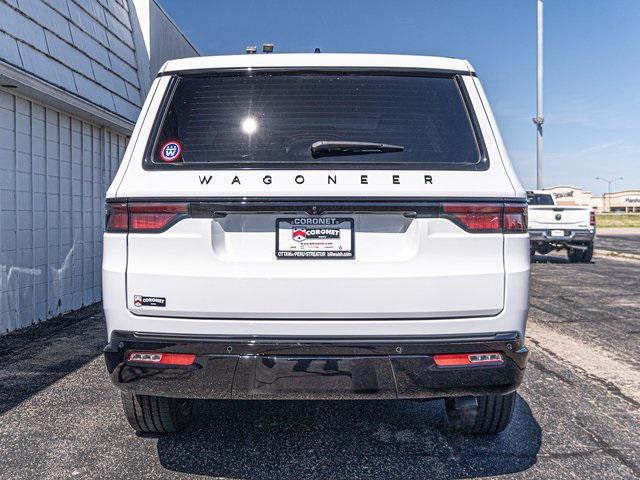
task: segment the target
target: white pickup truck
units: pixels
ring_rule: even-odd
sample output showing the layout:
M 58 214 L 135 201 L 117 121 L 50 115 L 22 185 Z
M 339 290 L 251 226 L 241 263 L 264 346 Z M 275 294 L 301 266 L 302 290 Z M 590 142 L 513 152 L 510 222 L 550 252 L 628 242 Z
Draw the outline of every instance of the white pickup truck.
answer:
M 530 238 L 530 248 L 532 257 L 536 252 L 544 255 L 554 250 L 566 249 L 570 262 L 580 262 L 587 263 L 591 261 L 594 245 L 594 239 L 596 231 L 595 220 L 595 214 L 591 207 L 581 206 L 558 206 L 552 194 L 544 191 L 529 191 L 527 194 L 529 206 L 528 226 Z

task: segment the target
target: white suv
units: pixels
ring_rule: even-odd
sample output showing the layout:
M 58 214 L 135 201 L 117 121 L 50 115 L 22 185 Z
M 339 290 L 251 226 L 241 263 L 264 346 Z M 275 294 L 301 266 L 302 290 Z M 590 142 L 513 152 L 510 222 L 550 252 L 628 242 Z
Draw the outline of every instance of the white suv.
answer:
M 528 355 L 524 342 L 529 286 L 529 246 L 526 195 L 511 166 L 488 102 L 471 66 L 464 60 L 416 56 L 341 54 L 273 54 L 180 59 L 165 64 L 151 88 L 119 170 L 108 192 L 103 268 L 104 307 L 109 341 L 104 353 L 111 378 L 122 392 L 125 413 L 137 431 L 164 432 L 181 429 L 191 420 L 191 399 L 445 399 L 451 426 L 468 433 L 497 433 L 508 425 Z

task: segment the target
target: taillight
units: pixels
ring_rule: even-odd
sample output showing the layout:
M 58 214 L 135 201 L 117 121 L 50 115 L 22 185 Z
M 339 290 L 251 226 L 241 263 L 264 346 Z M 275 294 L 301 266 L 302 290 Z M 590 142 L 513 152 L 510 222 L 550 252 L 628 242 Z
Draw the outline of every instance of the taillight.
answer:
M 152 364 L 173 365 L 191 365 L 195 363 L 196 358 L 196 354 L 169 353 L 158 352 L 131 352 L 128 356 L 128 362 L 135 362 Z
M 527 205 L 515 204 L 504 204 L 503 221 L 503 229 L 504 233 L 525 233 L 527 230 L 527 217 L 528 209 Z
M 157 233 L 165 230 L 178 221 L 188 215 L 188 204 L 184 203 L 108 203 L 106 207 L 107 214 L 106 223 L 106 232 Z
M 595 227 L 596 225 L 596 215 L 594 211 L 592 211 L 594 210 L 590 211 L 590 223 L 589 221 L 590 226 Z
M 502 204 L 480 204 L 452 203 L 450 204 L 443 204 L 442 209 L 444 216 L 452 220 L 468 231 L 476 233 L 497 233 L 501 232 L 501 222 Z
M 523 204 L 472 203 L 471 203 L 445 203 L 442 207 L 442 216 L 453 221 L 467 231 L 474 233 L 523 233 L 527 231 L 527 206 Z
M 106 215 L 105 230 L 108 232 L 128 232 L 128 212 L 126 203 L 108 203 L 106 206 Z
M 130 221 L 130 232 L 156 232 L 164 230 L 181 218 L 187 215 L 189 206 L 185 203 L 129 203 Z

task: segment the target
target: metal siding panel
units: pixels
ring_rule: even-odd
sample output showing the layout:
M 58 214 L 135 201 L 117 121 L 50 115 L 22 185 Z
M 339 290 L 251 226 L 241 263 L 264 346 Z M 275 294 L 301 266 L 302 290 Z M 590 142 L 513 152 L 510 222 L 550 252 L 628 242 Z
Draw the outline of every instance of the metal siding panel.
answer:
M 72 166 L 73 144 L 72 118 L 65 114 L 61 114 L 61 136 L 60 147 L 61 151 L 60 188 L 61 192 L 60 201 L 60 229 L 61 247 L 60 270 L 61 311 L 67 311 L 72 309 L 72 293 L 74 246 L 73 226 L 72 219 L 73 212 L 72 207 L 73 200 L 72 193 Z
M 98 0 L 103 6 L 109 12 L 128 29 L 131 30 L 131 25 L 128 13 L 128 11 L 121 5 L 112 0 Z
M 97 83 L 75 73 L 73 74 L 78 89 L 78 93 L 86 98 L 92 98 L 93 102 L 110 110 L 115 111 L 114 103 L 112 93 Z
M 16 306 L 13 281 L 11 270 L 12 266 L 16 264 L 17 249 L 16 220 L 16 184 L 15 165 L 16 161 L 15 122 L 15 97 L 0 91 L 0 130 L 8 132 L 3 137 L 3 141 L 0 145 L 0 153 L 4 161 L 0 165 L 0 173 L 2 177 L 2 186 L 0 192 L 0 334 L 14 328 L 16 312 Z
M 47 31 L 46 36 L 49 49 L 49 54 L 57 60 L 72 69 L 83 74 L 93 79 L 94 75 L 92 69 L 91 60 L 83 53 L 68 43 L 62 40 L 52 33 Z
M 44 34 L 44 29 L 20 13 L 4 3 L 0 3 L 0 17 L 2 20 L 1 25 L 2 29 L 13 36 L 38 48 L 43 51 L 46 51 L 46 42 Z
M 91 285 L 93 276 L 92 267 L 92 233 L 89 224 L 91 220 L 91 201 L 90 197 L 91 185 L 92 141 L 92 126 L 83 121 L 82 127 L 83 131 L 82 168 L 81 235 L 82 235 L 82 306 L 91 303 L 88 293 Z
M 47 180 L 46 187 L 46 243 L 47 253 L 46 257 L 47 292 L 46 296 L 47 312 L 47 319 L 57 314 L 57 300 L 60 283 L 57 272 L 59 253 L 59 222 L 58 213 L 60 205 L 59 200 L 60 192 L 59 188 L 60 158 L 59 117 L 57 112 L 47 108 L 45 112 L 46 128 L 46 176 Z
M 129 8 L 128 1 L 126 0 L 109 0 L 109 3 L 110 5 L 117 4 L 121 6 L 123 8 L 128 12 L 129 12 Z
M 141 97 L 140 90 L 127 82 L 125 82 L 126 87 L 127 91 L 127 96 L 130 101 L 136 105 L 141 105 Z
M 107 12 L 106 14 L 107 26 L 109 30 L 113 32 L 116 36 L 129 45 L 133 45 L 133 38 L 131 32 L 131 30 L 124 25 L 114 16 Z
M 46 143 L 46 138 L 44 115 L 44 107 L 35 103 L 31 103 L 31 138 L 32 148 L 31 153 L 32 169 L 31 173 L 32 211 L 32 223 L 31 227 L 32 241 L 32 272 L 31 277 L 33 288 L 32 292 L 33 298 L 33 317 L 30 321 L 41 321 L 47 319 L 46 308 L 46 297 L 47 283 L 46 272 L 47 268 L 46 261 L 46 227 L 45 223 L 46 207 L 46 159 L 45 155 Z
M 94 127 L 93 145 L 92 186 L 92 231 L 93 253 L 93 274 L 92 303 L 101 298 L 101 274 L 102 230 L 101 225 L 103 196 L 102 185 L 103 148 L 102 137 L 104 133 L 102 128 Z
M 99 63 L 92 61 L 92 66 L 95 78 L 96 81 L 109 90 L 116 93 L 124 98 L 127 98 L 127 90 L 123 79 L 101 66 Z
M 42 53 L 23 43 L 18 45 L 24 68 L 41 78 L 46 79 L 52 83 L 62 87 L 71 92 L 77 93 L 72 71 L 60 63 L 54 60 Z
M 40 0 L 20 0 L 19 5 L 22 11 L 49 30 L 69 41 L 71 41 L 71 36 L 67 19 L 52 8 Z
M 0 92 L 0 194 L 0 333 L 24 327 L 97 301 L 101 298 L 101 275 L 102 233 L 104 213 L 104 196 L 126 147 L 126 137 L 32 101 L 4 92 Z
M 83 304 L 86 305 L 93 303 L 94 271 L 94 260 L 95 256 L 94 247 L 93 214 L 93 176 L 94 154 L 94 134 L 96 127 L 90 124 L 84 123 L 85 133 L 84 137 L 86 142 L 84 151 L 83 176 L 83 223 L 82 223 L 84 242 L 83 275 Z
M 103 26 L 107 25 L 105 17 L 105 10 L 99 1 L 93 0 L 70 0 L 83 8 L 88 14 L 99 22 Z
M 139 83 L 135 46 L 132 36 L 129 15 L 121 4 L 95 0 L 20 0 L 13 8 L 0 0 L 0 57 L 49 83 L 59 86 L 131 121 L 135 121 L 141 101 L 140 95 L 129 91 L 125 81 L 138 87 Z M 119 97 L 117 105 L 112 98 L 114 95 Z
M 16 102 L 17 153 L 17 198 L 18 202 L 17 211 L 18 252 L 17 263 L 12 269 L 17 278 L 17 323 L 14 328 L 19 328 L 30 324 L 35 315 L 34 308 L 34 286 L 33 275 L 38 272 L 34 269 L 33 220 L 32 147 L 32 120 L 30 103 L 22 99 L 18 98 Z
M 91 128 L 83 121 L 81 124 L 81 156 L 80 179 L 79 202 L 80 211 L 78 217 L 80 222 L 75 226 L 79 236 L 79 242 L 81 247 L 79 260 L 80 266 L 79 274 L 80 276 L 80 307 L 86 305 L 87 274 L 86 276 L 86 257 L 91 254 L 90 248 L 87 244 L 86 224 L 87 220 L 86 189 L 86 170 L 90 161 L 90 132 L 86 131 Z
M 140 107 L 131 103 L 130 102 L 119 97 L 114 95 L 113 100 L 116 106 L 116 112 L 123 116 L 127 118 L 137 118 L 140 112 Z
M 18 66 L 22 66 L 22 61 L 18 50 L 17 41 L 13 38 L 6 34 L 0 31 L 0 58 L 14 65 Z
M 84 32 L 79 28 L 72 24 L 70 27 L 73 39 L 73 43 L 81 50 L 83 51 L 91 58 L 98 61 L 106 66 L 110 66 L 110 63 L 107 49 L 97 41 Z
M 44 0 L 45 2 L 62 15 L 67 18 L 70 18 L 69 10 L 67 5 L 67 1 L 65 0 Z
M 84 176 L 84 207 L 83 226 L 86 246 L 84 262 L 84 305 L 92 304 L 94 300 L 93 292 L 94 282 L 95 237 L 93 227 L 94 208 L 93 197 L 93 174 L 95 155 L 94 148 L 95 132 L 96 128 L 92 125 L 86 124 L 87 128 L 88 139 L 87 152 L 88 150 L 87 161 L 83 168 Z
M 90 15 L 73 1 L 68 1 L 68 5 L 71 17 L 74 23 L 80 27 L 84 31 L 104 44 L 107 44 L 106 32 L 103 24 Z M 88 7 L 93 6 L 92 2 L 85 2 Z
M 71 224 L 72 240 L 73 244 L 72 249 L 72 269 L 71 298 L 71 308 L 76 309 L 80 307 L 82 303 L 82 236 L 78 229 L 81 225 L 81 220 L 82 166 L 82 142 L 81 121 L 72 118 L 71 125 L 72 123 L 71 170 Z
M 137 87 L 139 87 L 138 71 L 133 68 L 114 54 L 115 53 L 109 52 L 109 56 L 111 63 L 112 70 L 117 74 L 129 82 Z
M 118 38 L 110 32 L 107 32 L 107 36 L 109 41 L 109 46 L 115 53 L 132 66 L 136 67 L 137 64 L 134 52 L 135 48 L 133 43 L 127 44 L 123 43 L 122 39 Z

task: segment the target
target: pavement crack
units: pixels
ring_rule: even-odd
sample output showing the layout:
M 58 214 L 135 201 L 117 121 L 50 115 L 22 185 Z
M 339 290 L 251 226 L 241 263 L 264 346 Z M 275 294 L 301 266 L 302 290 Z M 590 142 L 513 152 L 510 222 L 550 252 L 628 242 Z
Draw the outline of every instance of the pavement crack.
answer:
M 594 365 L 584 365 L 583 357 L 578 356 L 574 359 L 570 358 L 572 352 L 563 345 L 563 337 L 570 338 L 554 332 L 538 324 L 534 327 L 538 332 L 532 332 L 527 336 L 527 340 L 543 352 L 560 364 L 568 367 L 577 374 L 584 376 L 603 386 L 608 392 L 627 403 L 637 408 L 640 408 L 640 402 L 633 395 L 634 389 L 638 387 L 636 384 L 634 388 L 634 380 L 638 374 L 634 370 L 632 366 L 627 366 L 618 361 L 606 359 L 602 353 L 600 362 L 608 362 L 611 366 L 609 373 L 617 370 L 618 380 L 631 384 L 631 395 L 626 393 L 614 382 L 595 372 L 597 368 L 594 371 L 588 371 L 589 366 L 594 370 Z M 552 342 L 550 346 L 546 345 L 554 340 L 558 342 L 555 346 Z M 627 375 L 631 378 L 625 378 L 625 368 L 627 371 Z M 581 353 L 578 347 L 575 351 Z M 544 343 L 540 338 L 545 338 Z M 572 342 L 578 346 L 577 342 Z
M 569 379 L 557 372 L 543 365 L 542 363 L 532 359 L 529 359 L 528 363 L 532 365 L 536 368 L 542 372 L 555 377 L 565 383 L 571 385 L 574 383 Z M 539 348 L 541 348 L 536 341 L 531 339 L 534 344 Z
M 563 320 L 562 322 L 553 322 L 556 323 L 576 323 L 582 320 L 576 320 L 575 318 L 571 318 L 567 316 L 551 311 L 540 306 L 530 302 L 530 307 L 534 308 L 553 317 L 559 318 Z
M 631 470 L 637 478 L 640 478 L 640 466 L 626 458 L 626 457 L 621 450 L 613 446 L 603 438 L 589 428 L 580 421 L 576 421 L 576 423 L 591 439 L 601 450 L 604 453 L 614 458 Z

